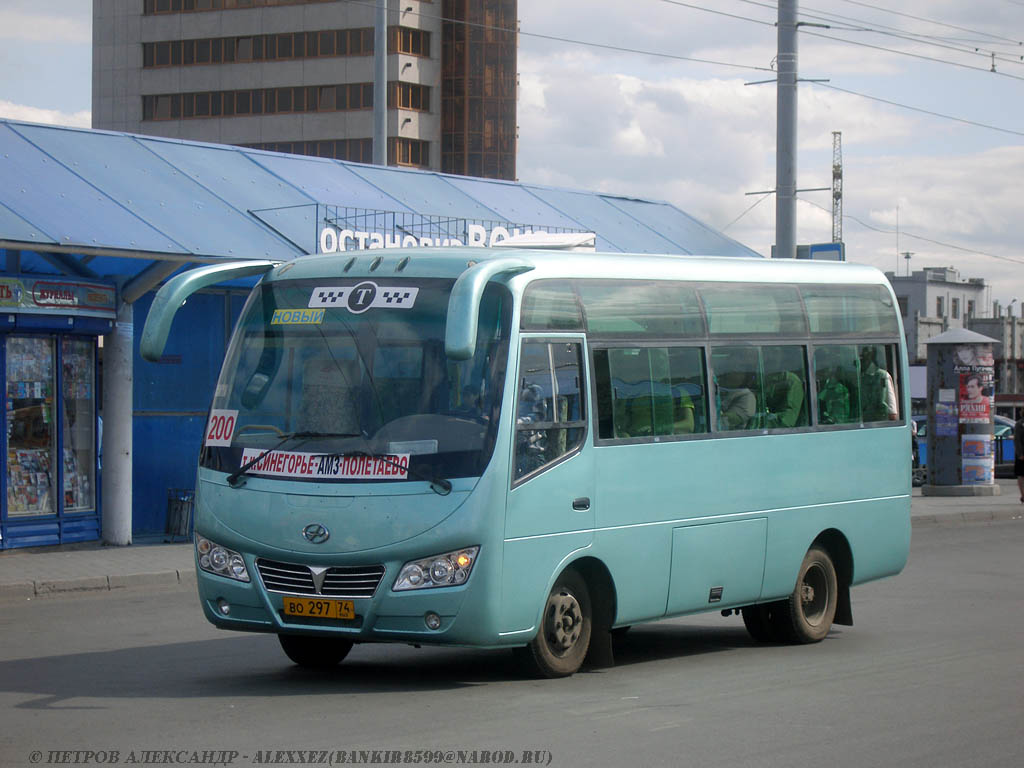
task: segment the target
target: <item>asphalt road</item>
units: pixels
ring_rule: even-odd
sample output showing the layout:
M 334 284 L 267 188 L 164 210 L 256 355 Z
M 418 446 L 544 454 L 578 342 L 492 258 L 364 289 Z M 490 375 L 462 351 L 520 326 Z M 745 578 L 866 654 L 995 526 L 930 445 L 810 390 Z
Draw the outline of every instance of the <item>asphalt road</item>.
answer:
M 233 765 L 343 763 L 409 764 L 419 753 L 420 764 L 477 765 L 530 757 L 553 766 L 788 766 L 892 766 L 925 768 L 1024 765 L 1024 668 L 1020 638 L 1024 636 L 1024 521 L 915 528 L 910 564 L 902 575 L 853 590 L 855 626 L 839 628 L 814 647 L 758 646 L 748 638 L 739 619 L 710 614 L 634 628 L 617 651 L 617 666 L 560 680 L 534 680 L 517 668 L 510 652 L 363 645 L 331 673 L 303 671 L 288 664 L 273 636 L 226 634 L 205 624 L 192 591 L 172 588 L 42 598 L 3 604 L 0 626 L 0 765 Z

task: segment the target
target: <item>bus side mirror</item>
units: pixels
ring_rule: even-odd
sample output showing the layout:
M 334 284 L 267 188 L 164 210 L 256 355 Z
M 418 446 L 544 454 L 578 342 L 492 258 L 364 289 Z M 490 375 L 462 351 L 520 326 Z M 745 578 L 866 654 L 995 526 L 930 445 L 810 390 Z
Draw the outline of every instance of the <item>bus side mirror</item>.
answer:
M 140 341 L 140 355 L 143 359 L 158 363 L 164 350 L 174 315 L 190 295 L 203 288 L 225 281 L 253 275 L 263 275 L 281 262 L 261 260 L 256 261 L 216 264 L 188 270 L 172 278 L 159 289 L 151 305 Z

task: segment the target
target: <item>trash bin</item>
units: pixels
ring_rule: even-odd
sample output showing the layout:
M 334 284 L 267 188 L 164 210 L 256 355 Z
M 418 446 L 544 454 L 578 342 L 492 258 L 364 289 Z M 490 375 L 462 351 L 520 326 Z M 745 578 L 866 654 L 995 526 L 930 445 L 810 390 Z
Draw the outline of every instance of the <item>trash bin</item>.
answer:
M 167 508 L 165 532 L 169 537 L 164 540 L 173 542 L 179 537 L 186 541 L 191 538 L 194 501 L 194 489 L 169 488 L 167 492 Z

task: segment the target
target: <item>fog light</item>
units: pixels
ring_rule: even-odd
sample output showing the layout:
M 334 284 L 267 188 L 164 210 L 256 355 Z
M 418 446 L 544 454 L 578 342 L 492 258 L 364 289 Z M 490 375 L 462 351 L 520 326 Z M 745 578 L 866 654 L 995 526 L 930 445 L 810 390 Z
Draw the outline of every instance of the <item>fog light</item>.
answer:
M 433 612 L 427 612 L 424 618 L 427 628 L 431 630 L 436 630 L 440 628 L 441 624 L 441 617 L 437 614 Z
M 227 616 L 230 614 L 230 606 L 226 600 L 222 598 L 217 598 L 217 605 L 218 609 L 222 615 Z

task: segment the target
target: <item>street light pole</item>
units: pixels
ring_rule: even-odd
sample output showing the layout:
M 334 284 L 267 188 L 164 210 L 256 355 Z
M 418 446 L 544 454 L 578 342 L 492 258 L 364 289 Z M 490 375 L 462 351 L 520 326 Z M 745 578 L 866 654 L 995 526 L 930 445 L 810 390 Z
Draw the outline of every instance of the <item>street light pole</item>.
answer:
M 797 89 L 797 4 L 796 0 L 778 0 L 777 62 L 777 131 L 776 154 L 776 258 L 796 258 L 796 171 Z

